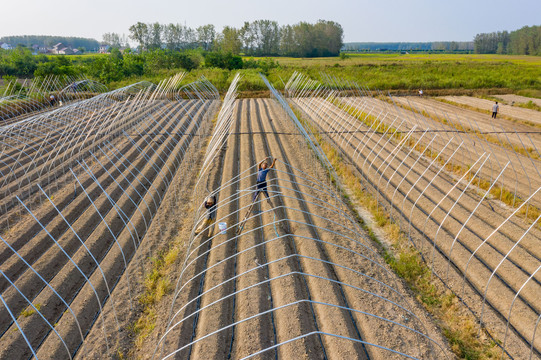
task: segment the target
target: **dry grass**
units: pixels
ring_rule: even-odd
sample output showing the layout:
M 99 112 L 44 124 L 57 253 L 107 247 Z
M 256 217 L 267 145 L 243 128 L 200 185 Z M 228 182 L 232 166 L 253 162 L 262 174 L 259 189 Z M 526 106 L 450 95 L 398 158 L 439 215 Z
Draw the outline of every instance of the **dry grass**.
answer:
M 144 292 L 138 297 L 138 301 L 141 308 L 141 313 L 137 320 L 131 325 L 130 329 L 134 336 L 134 341 L 135 349 L 130 350 L 130 353 L 137 349 L 141 348 L 146 338 L 152 333 L 155 328 L 157 319 L 157 307 L 166 295 L 170 294 L 172 290 L 171 280 L 173 276 L 174 265 L 178 262 L 184 245 L 184 239 L 177 235 L 166 249 L 159 252 L 157 256 L 151 259 L 152 265 L 145 277 L 144 284 Z
M 540 98 L 541 100 L 541 89 L 524 89 L 516 92 L 517 94 L 518 95 L 526 97 L 536 98 Z
M 142 346 L 144 341 L 155 328 L 157 316 L 155 306 L 161 299 L 171 291 L 169 272 L 170 266 L 178 256 L 179 250 L 174 245 L 170 249 L 158 255 L 158 257 L 152 259 L 152 268 L 146 276 L 144 284 L 145 292 L 137 299 L 142 308 L 142 314 L 132 326 L 131 329 L 135 336 L 134 344 L 138 349 Z
M 515 103 L 514 106 L 516 106 L 528 109 L 539 111 L 541 111 L 541 106 L 538 105 L 531 100 L 526 103 Z

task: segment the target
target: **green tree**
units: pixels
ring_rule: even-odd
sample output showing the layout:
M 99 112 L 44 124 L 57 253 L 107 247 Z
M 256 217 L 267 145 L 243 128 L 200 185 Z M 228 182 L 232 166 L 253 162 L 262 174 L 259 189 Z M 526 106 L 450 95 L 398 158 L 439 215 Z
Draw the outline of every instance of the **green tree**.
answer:
M 137 42 L 139 45 L 140 50 L 146 50 L 146 42 L 148 38 L 149 34 L 149 30 L 147 24 L 140 22 L 138 22 L 130 27 L 129 29 L 130 33 L 129 37 L 133 40 Z
M 125 51 L 123 62 L 123 72 L 124 76 L 128 77 L 133 76 L 140 76 L 144 75 L 145 71 L 145 62 L 144 55 L 128 52 Z
M 13 75 L 24 77 L 32 76 L 37 67 L 37 63 L 36 59 L 28 48 L 20 46 L 10 52 L 9 62 L 14 71 Z
M 297 48 L 294 36 L 294 31 L 292 25 L 286 25 L 281 28 L 280 35 L 280 54 L 286 56 L 296 56 Z
M 163 39 L 166 45 L 169 50 L 180 50 L 182 45 L 182 30 L 183 30 L 182 26 L 178 24 L 173 24 L 171 23 L 167 25 L 164 25 L 163 30 Z
M 79 72 L 70 60 L 65 56 L 55 56 L 53 61 L 41 63 L 37 66 L 37 68 L 34 72 L 34 76 L 43 77 L 49 75 L 68 75 L 72 76 L 77 74 Z
M 147 49 L 161 49 L 162 42 L 162 38 L 163 26 L 157 22 L 156 23 L 150 24 L 149 29 Z
M 242 46 L 242 43 L 240 38 L 240 34 L 239 30 L 229 26 L 225 26 L 222 32 L 220 41 L 219 42 L 220 49 L 225 53 L 239 54 Z
M 117 60 L 123 60 L 123 55 L 121 51 L 120 51 L 118 47 L 113 47 L 110 51 L 110 57 Z
M 213 43 L 216 37 L 216 33 L 214 25 L 210 24 L 209 24 L 198 27 L 196 30 L 197 34 L 197 39 L 199 46 L 200 46 L 205 50 L 210 50 Z
M 102 42 L 105 44 L 109 45 L 110 47 L 114 47 L 119 48 L 123 45 L 121 41 L 121 37 L 119 34 L 115 33 L 104 33 L 102 37 Z

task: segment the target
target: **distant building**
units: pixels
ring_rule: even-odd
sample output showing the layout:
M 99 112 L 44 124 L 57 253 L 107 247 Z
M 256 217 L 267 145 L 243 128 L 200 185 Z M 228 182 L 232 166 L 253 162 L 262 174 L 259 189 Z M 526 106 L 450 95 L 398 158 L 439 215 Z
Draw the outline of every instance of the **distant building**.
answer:
M 59 54 L 59 51 L 64 48 L 66 48 L 66 46 L 62 43 L 57 43 L 56 46 L 55 44 L 51 50 L 51 53 L 55 54 Z
M 36 45 L 32 45 L 32 53 L 35 55 L 40 54 L 44 54 L 49 52 L 49 50 L 47 47 L 43 46 L 42 46 L 35 44 Z
M 100 44 L 99 51 L 99 53 L 108 53 L 110 49 L 110 46 L 107 44 Z
M 65 55 L 73 55 L 74 53 L 73 49 L 71 47 L 67 46 L 62 43 L 57 43 L 59 44 L 54 45 L 51 51 L 52 54 Z
M 71 55 L 75 54 L 74 50 L 71 47 L 67 47 L 62 49 L 59 51 L 59 54 L 64 55 Z
M 4 49 L 5 50 L 12 50 L 13 48 L 10 44 L 6 43 L 0 42 L 0 48 Z

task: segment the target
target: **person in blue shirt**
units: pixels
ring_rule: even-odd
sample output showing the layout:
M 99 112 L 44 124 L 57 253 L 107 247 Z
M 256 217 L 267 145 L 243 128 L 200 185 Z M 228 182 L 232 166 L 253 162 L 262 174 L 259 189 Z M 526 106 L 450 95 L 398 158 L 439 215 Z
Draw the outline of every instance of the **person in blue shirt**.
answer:
M 268 157 L 261 161 L 258 165 L 258 170 L 256 182 L 256 189 L 253 196 L 253 202 L 255 201 L 259 193 L 262 192 L 269 199 L 269 195 L 267 189 L 267 185 L 266 178 L 268 171 L 275 166 L 276 158 L 275 158 L 270 166 L 268 166 L 267 159 L 271 159 Z

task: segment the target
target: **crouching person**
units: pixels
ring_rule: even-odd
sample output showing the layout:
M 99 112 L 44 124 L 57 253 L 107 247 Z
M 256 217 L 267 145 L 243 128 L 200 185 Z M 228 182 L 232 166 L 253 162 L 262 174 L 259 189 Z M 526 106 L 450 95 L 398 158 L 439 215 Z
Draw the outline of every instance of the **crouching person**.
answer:
M 203 231 L 215 221 L 216 217 L 217 203 L 216 196 L 213 195 L 206 198 L 204 204 L 206 211 L 205 217 L 201 222 L 197 228 L 195 232 L 196 235 L 202 232 Z

